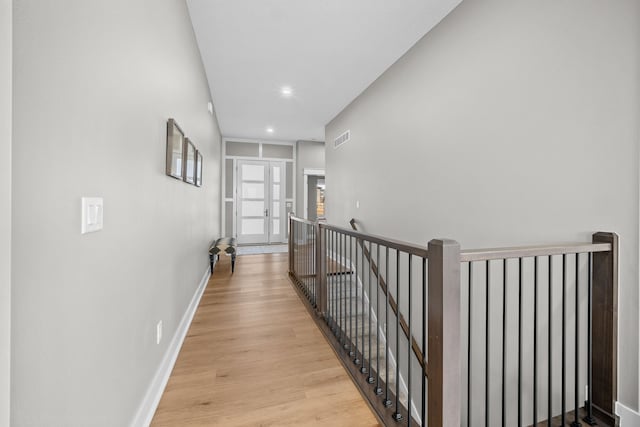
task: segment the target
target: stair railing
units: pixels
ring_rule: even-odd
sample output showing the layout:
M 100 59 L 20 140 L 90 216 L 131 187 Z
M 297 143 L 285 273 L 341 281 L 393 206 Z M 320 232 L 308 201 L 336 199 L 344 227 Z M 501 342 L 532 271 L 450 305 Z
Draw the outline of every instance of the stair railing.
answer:
M 318 249 L 317 228 L 317 223 L 290 215 L 289 218 L 289 271 L 295 278 L 308 302 L 313 308 L 317 308 L 317 297 L 323 293 L 318 292 L 318 288 L 319 276 L 316 270 L 320 263 L 318 258 L 322 255 L 322 251 Z
M 617 290 L 618 236 L 613 233 L 594 233 L 591 243 L 492 249 L 466 250 L 461 252 L 466 321 L 466 356 L 463 362 L 463 378 L 466 386 L 464 403 L 465 425 L 536 425 L 540 422 L 551 425 L 588 425 L 613 426 L 617 424 L 614 407 L 617 396 Z
M 516 425 L 568 422 L 615 426 L 617 322 L 617 236 L 612 233 L 595 233 L 591 243 L 461 251 L 457 242 L 447 239 L 430 241 L 427 247 L 292 217 L 290 221 L 290 275 L 316 321 L 383 425 L 427 425 L 431 426 Z M 588 396 L 582 404 L 580 390 L 586 385 Z M 530 372 L 534 381 L 525 381 Z
M 409 327 L 402 313 L 398 313 L 398 305 L 393 296 L 394 295 L 388 294 L 387 284 L 384 277 L 380 276 L 377 264 L 371 257 L 367 248 L 362 246 L 361 242 L 359 242 L 361 248 L 364 254 L 365 259 L 372 265 L 372 272 L 376 279 L 385 297 L 388 297 L 390 307 L 395 316 L 399 316 L 400 326 L 406 338 L 409 338 Z M 425 359 L 419 344 L 413 335 L 411 339 L 412 344 L 411 347 L 418 361 L 426 374 L 427 371 L 424 365 L 424 361 Z M 349 223 L 354 231 L 358 231 L 355 218 L 352 218 Z

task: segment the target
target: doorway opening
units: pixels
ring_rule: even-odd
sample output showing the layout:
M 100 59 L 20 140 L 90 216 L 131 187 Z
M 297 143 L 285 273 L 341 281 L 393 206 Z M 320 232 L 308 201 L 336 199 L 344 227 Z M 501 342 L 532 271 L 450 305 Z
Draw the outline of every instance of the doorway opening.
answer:
M 303 215 L 306 220 L 315 221 L 325 217 L 325 174 L 324 170 L 318 169 L 304 169 L 304 200 Z

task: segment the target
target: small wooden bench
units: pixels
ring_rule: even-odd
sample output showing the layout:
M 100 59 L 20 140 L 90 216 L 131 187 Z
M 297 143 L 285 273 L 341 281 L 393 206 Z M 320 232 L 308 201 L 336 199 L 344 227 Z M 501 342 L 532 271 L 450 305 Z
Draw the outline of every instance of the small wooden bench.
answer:
M 232 237 L 225 237 L 217 239 L 210 247 L 209 250 L 209 254 L 211 269 L 211 273 L 213 273 L 214 256 L 217 256 L 217 260 L 219 260 L 220 253 L 223 252 L 231 256 L 232 269 L 232 273 L 234 272 L 236 255 L 236 247 L 237 249 L 236 239 Z

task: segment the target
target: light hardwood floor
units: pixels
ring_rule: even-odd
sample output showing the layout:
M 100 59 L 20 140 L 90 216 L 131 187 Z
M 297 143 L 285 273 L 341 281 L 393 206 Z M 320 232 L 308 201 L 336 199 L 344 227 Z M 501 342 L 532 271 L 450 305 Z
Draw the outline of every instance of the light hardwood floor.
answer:
M 229 257 L 221 257 L 201 301 L 151 426 L 269 426 L 273 425 L 378 426 L 376 420 L 293 289 L 287 275 L 288 254 L 245 255 L 237 257 L 235 273 L 231 275 Z

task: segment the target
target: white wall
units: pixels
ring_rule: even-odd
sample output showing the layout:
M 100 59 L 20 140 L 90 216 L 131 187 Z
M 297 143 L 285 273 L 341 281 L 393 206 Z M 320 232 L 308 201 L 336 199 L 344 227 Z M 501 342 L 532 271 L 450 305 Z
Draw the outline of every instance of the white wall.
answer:
M 208 114 L 209 89 L 184 0 L 115 0 L 100 2 L 77 0 L 50 2 L 27 0 L 14 3 L 14 16 L 13 272 L 12 331 L 12 426 L 124 426 L 130 424 L 187 306 L 208 266 L 207 246 L 219 233 L 220 134 L 214 117 Z M 197 188 L 165 175 L 166 119 L 173 116 L 205 156 L 203 188 Z M 84 196 L 104 197 L 104 231 L 80 235 L 80 198 Z M 164 321 L 164 337 L 159 346 L 155 344 L 156 322 Z
M 325 146 L 324 142 L 308 141 L 298 141 L 296 144 L 297 148 L 296 159 L 296 208 L 295 212 L 298 217 L 304 217 L 304 169 L 325 169 Z
M 465 1 L 331 122 L 326 127 L 327 142 L 350 128 L 352 140 L 336 150 L 326 145 L 328 222 L 345 226 L 348 218 L 357 217 L 367 231 L 423 244 L 432 238 L 446 237 L 458 240 L 463 248 L 590 240 L 592 231 L 617 231 L 621 240 L 619 314 L 619 400 L 633 408 L 638 408 L 638 186 L 640 117 L 640 2 L 633 0 L 610 2 L 587 0 L 517 2 L 506 0 Z
M 10 391 L 10 359 L 11 283 L 11 130 L 12 42 L 12 0 L 1 0 L 0 5 L 0 427 L 9 425 Z

